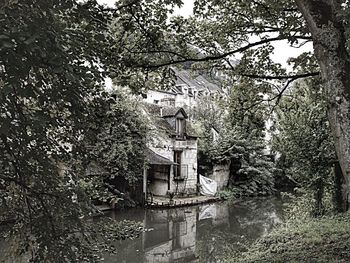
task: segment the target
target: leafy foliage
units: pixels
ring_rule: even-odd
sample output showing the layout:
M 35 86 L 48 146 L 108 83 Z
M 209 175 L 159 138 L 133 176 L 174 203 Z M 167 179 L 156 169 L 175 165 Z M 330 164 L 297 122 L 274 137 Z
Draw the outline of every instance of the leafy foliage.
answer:
M 251 136 L 243 137 L 238 131 L 234 131 L 228 135 L 230 137 L 226 140 L 222 140 L 213 153 L 216 154 L 215 159 L 216 162 L 231 161 L 230 170 L 231 174 L 230 175 L 229 187 L 235 196 L 243 196 L 266 195 L 274 193 L 274 165 L 269 156 L 267 156 L 264 152 L 266 146 L 262 138 L 258 139 Z
M 94 193 L 93 198 L 106 202 L 107 198 L 112 198 L 126 202 L 126 206 L 134 206 L 135 204 L 131 198 L 125 196 L 126 192 L 133 193 L 142 182 L 142 176 L 145 163 L 145 158 L 144 153 L 146 148 L 147 126 L 141 115 L 141 111 L 137 107 L 137 101 L 132 101 L 127 95 L 117 91 L 110 94 L 105 93 L 94 100 L 90 109 L 92 115 L 94 120 L 90 122 L 84 137 L 84 143 L 89 150 L 88 155 L 85 159 L 87 169 L 92 168 L 99 171 L 92 172 L 89 177 L 84 178 L 79 182 L 86 186 L 90 186 L 90 192 Z M 138 191 L 136 194 L 142 195 Z
M 273 177 L 274 166 L 270 157 L 265 154 L 266 144 L 264 137 L 265 133 L 265 122 L 267 119 L 267 106 L 263 101 L 263 95 L 254 81 L 243 80 L 238 84 L 234 85 L 231 89 L 231 93 L 227 102 L 222 105 L 213 105 L 209 109 L 203 111 L 202 117 L 198 119 L 202 126 L 203 134 L 200 139 L 199 150 L 200 161 L 204 162 L 209 167 L 215 164 L 224 163 L 230 163 L 230 176 L 229 187 L 233 195 L 264 195 L 271 194 L 274 190 L 274 175 Z M 211 129 L 215 125 L 220 128 L 219 138 L 213 144 L 213 139 Z
M 325 189 L 329 191 L 332 189 L 332 170 L 335 160 L 334 147 L 330 133 L 329 124 L 327 120 L 326 110 L 326 106 L 320 98 L 323 94 L 316 82 L 301 82 L 296 85 L 287 97 L 282 99 L 280 107 L 276 112 L 277 119 L 276 132 L 274 139 L 274 150 L 281 154 L 279 165 L 281 169 L 285 172 L 287 176 L 293 178 L 303 188 L 312 191 L 315 204 L 312 210 L 315 215 L 323 214 L 323 209 L 322 201 Z
M 268 107 L 262 100 L 263 95 L 254 81 L 243 80 L 239 84 L 233 87 L 228 107 L 228 115 L 226 118 L 227 128 L 226 136 L 219 147 L 219 154 L 217 160 L 223 160 L 227 159 L 231 161 L 231 173 L 230 184 L 234 191 L 239 195 L 265 195 L 270 194 L 274 191 L 273 164 L 265 152 L 266 148 L 266 142 L 264 137 L 265 127 L 265 123 L 268 117 L 267 113 Z
M 224 118 L 225 114 L 224 105 L 222 105 L 226 102 L 221 101 L 209 96 L 204 96 L 199 99 L 198 104 L 193 110 L 193 117 L 195 121 L 194 126 L 199 137 L 198 142 L 198 155 L 199 173 L 207 174 L 212 169 L 213 161 L 213 157 L 212 152 L 213 148 L 218 142 L 219 138 L 215 138 L 215 136 L 220 136 L 220 134 L 223 130 L 224 126 Z
M 349 261 L 350 257 L 349 252 L 345 249 L 349 244 L 349 213 L 340 216 L 332 217 L 327 217 L 320 219 L 315 219 L 304 221 L 295 220 L 291 221 L 282 227 L 278 228 L 252 246 L 247 252 L 234 254 L 230 254 L 227 258 L 227 262 L 254 262 L 256 263 L 271 262 L 329 262 L 344 263 Z
M 138 121 L 134 122 L 129 119 L 136 115 L 129 113 L 121 98 L 113 103 L 106 101 L 104 95 L 100 98 L 103 88 L 104 78 L 112 62 L 121 71 L 126 71 L 127 66 L 116 51 L 117 41 L 108 32 L 112 18 L 119 15 L 118 11 L 125 10 L 128 5 L 113 10 L 99 6 L 96 1 L 48 1 L 44 0 L 24 1 L 6 1 L 0 2 L 0 25 L 2 29 L 0 36 L 0 168 L 0 200 L 1 222 L 13 222 L 8 239 L 15 242 L 15 256 L 26 254 L 34 262 L 68 262 L 97 261 L 97 255 L 101 252 L 102 246 L 94 246 L 99 239 L 116 230 L 103 225 L 91 226 L 89 217 L 93 211 L 90 202 L 90 197 L 81 181 L 86 179 L 84 163 L 88 153 L 84 139 L 94 140 L 101 148 L 97 149 L 99 159 L 105 157 L 106 149 L 102 149 L 102 144 L 106 147 L 106 141 L 97 141 L 87 133 L 102 119 L 95 118 L 97 113 L 90 109 L 93 101 L 104 109 L 109 108 L 106 116 L 109 121 L 120 114 L 123 118 L 116 128 L 127 133 L 126 138 L 139 127 L 142 135 L 143 129 Z M 120 144 L 122 152 L 115 152 L 112 157 L 120 157 L 123 161 L 120 168 L 127 169 L 131 159 L 142 146 L 143 139 L 139 139 L 134 145 Z M 106 135 L 104 130 L 111 122 L 100 125 L 98 132 L 102 136 Z M 133 174 L 117 174 L 126 177 L 132 181 Z M 135 175 L 142 164 L 141 160 L 134 171 Z M 112 165 L 113 160 L 109 159 L 108 164 Z

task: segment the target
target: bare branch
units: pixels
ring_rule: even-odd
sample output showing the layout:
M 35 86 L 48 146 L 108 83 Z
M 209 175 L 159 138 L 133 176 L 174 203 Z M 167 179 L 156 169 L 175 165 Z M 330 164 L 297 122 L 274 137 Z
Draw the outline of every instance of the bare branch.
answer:
M 293 79 L 293 81 L 297 79 L 309 77 L 315 76 L 319 76 L 320 72 L 311 72 L 307 73 L 294 75 L 276 75 L 274 76 L 270 75 L 266 75 L 248 74 L 242 73 L 241 76 L 255 79 L 259 79 L 274 80 L 280 80 L 289 79 Z
M 256 102 L 252 104 L 248 107 L 244 109 L 246 111 L 264 102 L 270 102 L 275 101 L 274 105 L 271 110 L 270 113 L 271 114 L 279 103 L 286 90 L 287 90 L 291 83 L 298 79 L 308 77 L 314 76 L 318 76 L 320 72 L 312 72 L 314 73 L 309 73 L 297 75 L 285 76 L 265 76 L 265 79 L 288 79 L 288 80 L 285 84 L 281 90 L 278 90 L 278 94 L 271 98 L 267 99 L 263 99 Z M 263 79 L 263 76 L 258 77 Z

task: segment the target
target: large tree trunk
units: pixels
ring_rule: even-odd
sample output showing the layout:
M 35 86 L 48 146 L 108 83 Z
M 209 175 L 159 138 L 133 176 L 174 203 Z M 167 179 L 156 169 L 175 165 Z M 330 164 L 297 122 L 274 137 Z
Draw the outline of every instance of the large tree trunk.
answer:
M 328 97 L 328 112 L 329 120 L 335 143 L 336 154 L 344 177 L 344 182 L 342 194 L 344 203 L 344 209 L 348 208 L 350 189 L 350 57 L 346 47 L 346 41 L 344 25 L 340 18 L 339 10 L 342 10 L 338 0 L 295 0 L 299 9 L 305 19 L 313 40 L 315 55 L 321 68 L 321 74 Z

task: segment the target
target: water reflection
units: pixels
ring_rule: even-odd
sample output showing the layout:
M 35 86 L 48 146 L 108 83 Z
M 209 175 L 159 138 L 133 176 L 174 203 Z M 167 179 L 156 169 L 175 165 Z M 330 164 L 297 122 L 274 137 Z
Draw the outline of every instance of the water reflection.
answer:
M 206 262 L 215 263 L 222 262 L 223 258 L 228 251 L 245 249 L 248 244 L 270 232 L 273 227 L 282 221 L 282 205 L 278 199 L 259 199 L 244 201 L 237 203 L 217 203 L 208 205 L 193 207 L 164 210 L 132 210 L 125 212 L 110 213 L 109 215 L 117 220 L 125 219 L 129 219 L 142 222 L 145 228 L 150 229 L 140 237 L 134 240 L 121 241 L 116 245 L 118 253 L 117 255 L 110 255 L 105 257 L 105 262 L 110 263 L 119 262 L 123 263 L 136 262 L 158 263 L 175 262 Z

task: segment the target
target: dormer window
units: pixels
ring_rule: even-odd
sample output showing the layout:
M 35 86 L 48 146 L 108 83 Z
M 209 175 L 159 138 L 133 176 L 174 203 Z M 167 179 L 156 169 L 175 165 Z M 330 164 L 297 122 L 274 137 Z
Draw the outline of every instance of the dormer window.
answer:
M 179 138 L 183 138 L 185 133 L 186 127 L 186 122 L 184 118 L 176 118 L 176 136 Z

